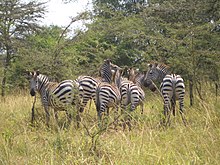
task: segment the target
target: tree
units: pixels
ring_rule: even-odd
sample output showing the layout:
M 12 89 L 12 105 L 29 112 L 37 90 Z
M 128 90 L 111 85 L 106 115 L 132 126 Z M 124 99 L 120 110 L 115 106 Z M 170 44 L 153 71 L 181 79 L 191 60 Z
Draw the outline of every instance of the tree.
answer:
M 7 79 L 8 70 L 9 70 L 12 61 L 19 56 L 20 56 L 17 52 L 20 46 L 20 43 L 22 43 L 27 35 L 39 29 L 39 24 L 38 26 L 37 21 L 39 21 L 39 19 L 43 18 L 45 11 L 44 3 L 37 3 L 36 1 L 32 1 L 28 3 L 26 3 L 20 0 L 0 0 L 0 44 L 1 42 L 0 49 L 0 54 L 3 58 L 3 74 L 1 86 L 2 92 L 1 90 L 1 95 L 4 96 L 5 94 L 5 90 Z

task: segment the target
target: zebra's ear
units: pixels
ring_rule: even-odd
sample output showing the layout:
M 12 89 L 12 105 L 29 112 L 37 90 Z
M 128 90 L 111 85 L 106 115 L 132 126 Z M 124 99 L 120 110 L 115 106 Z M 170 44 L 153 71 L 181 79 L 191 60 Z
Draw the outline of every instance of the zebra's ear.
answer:
M 103 61 L 106 62 L 108 64 L 112 63 L 111 62 L 111 60 L 110 59 L 107 59 Z
M 36 72 L 37 77 L 38 75 L 39 77 L 40 72 L 38 69 Z
M 149 62 L 148 67 L 150 67 L 151 69 L 152 65 L 151 62 L 150 64 Z
M 30 79 L 32 74 L 30 71 L 26 70 L 23 72 L 23 76 L 27 79 Z

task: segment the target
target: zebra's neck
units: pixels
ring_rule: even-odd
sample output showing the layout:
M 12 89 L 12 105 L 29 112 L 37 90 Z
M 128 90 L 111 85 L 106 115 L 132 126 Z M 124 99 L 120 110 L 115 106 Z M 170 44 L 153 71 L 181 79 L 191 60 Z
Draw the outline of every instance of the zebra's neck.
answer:
M 111 69 L 109 64 L 104 63 L 101 67 L 100 70 L 100 76 L 102 77 L 102 81 L 110 83 L 111 81 L 112 76 Z
M 113 75 L 113 81 L 117 87 L 119 89 L 121 85 L 122 79 L 121 75 L 121 71 L 120 70 L 116 70 L 116 71 Z
M 145 86 L 144 85 L 144 79 L 145 75 L 141 73 L 138 73 L 135 77 L 134 82 L 135 84 L 141 87 Z
M 41 74 L 38 76 L 38 91 L 40 94 L 41 96 L 45 91 L 46 85 L 48 84 L 49 80 L 50 79 L 46 76 Z
M 164 77 L 168 74 L 170 73 L 169 68 L 165 65 L 159 65 L 161 66 L 157 66 L 156 69 L 156 70 L 158 73 L 157 81 L 162 82 Z

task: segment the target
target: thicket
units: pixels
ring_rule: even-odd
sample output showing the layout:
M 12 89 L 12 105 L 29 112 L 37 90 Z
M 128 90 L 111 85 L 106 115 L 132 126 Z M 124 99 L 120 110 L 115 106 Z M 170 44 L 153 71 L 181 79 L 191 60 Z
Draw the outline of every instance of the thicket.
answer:
M 181 74 L 184 78 L 187 85 L 190 81 L 191 88 L 196 90 L 202 99 L 202 86 L 205 82 L 214 87 L 216 94 L 219 86 L 220 62 L 220 2 L 216 0 L 165 0 L 138 1 L 124 0 L 92 0 L 93 6 L 92 11 L 86 11 L 70 23 L 70 24 L 78 20 L 91 20 L 84 24 L 87 30 L 82 30 L 78 29 L 72 33 L 68 27 L 46 26 L 40 26 L 39 19 L 44 17 L 45 9 L 45 4 L 32 2 L 26 3 L 19 0 L 1 0 L 0 9 L 0 54 L 1 64 L 0 75 L 2 96 L 5 95 L 5 91 L 17 88 L 28 88 L 28 82 L 25 77 L 25 71 L 30 70 L 37 69 L 58 81 L 68 78 L 74 78 L 81 74 L 88 75 L 92 75 L 97 74 L 97 69 L 104 58 L 111 58 L 113 62 L 120 66 L 133 66 L 147 71 L 147 63 L 153 61 L 162 62 L 169 65 L 175 73 Z M 25 14 L 21 14 L 24 10 Z

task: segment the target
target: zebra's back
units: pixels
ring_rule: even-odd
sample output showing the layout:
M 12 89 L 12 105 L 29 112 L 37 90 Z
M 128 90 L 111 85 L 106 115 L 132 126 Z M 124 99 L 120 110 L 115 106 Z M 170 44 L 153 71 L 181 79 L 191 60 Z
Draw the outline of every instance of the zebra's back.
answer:
M 53 83 L 49 82 L 46 87 L 46 91 L 48 96 L 48 105 L 51 106 L 56 109 L 62 110 L 67 109 L 65 108 L 69 105 L 75 104 L 74 103 L 78 93 L 78 88 L 77 84 L 73 83 L 75 82 L 71 80 L 65 80 L 61 82 L 56 84 L 57 83 Z

